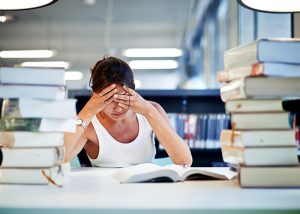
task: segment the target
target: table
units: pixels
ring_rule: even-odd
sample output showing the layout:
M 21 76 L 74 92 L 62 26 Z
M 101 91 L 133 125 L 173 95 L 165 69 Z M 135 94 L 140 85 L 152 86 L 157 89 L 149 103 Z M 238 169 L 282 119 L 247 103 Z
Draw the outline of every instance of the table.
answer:
M 289 213 L 300 213 L 300 189 L 241 189 L 234 180 L 230 181 L 191 181 L 172 183 L 144 183 L 120 184 L 110 176 L 114 169 L 92 168 L 77 168 L 72 170 L 62 189 L 52 185 L 0 185 L 0 213 L 23 213 L 89 213 L 179 213 Z

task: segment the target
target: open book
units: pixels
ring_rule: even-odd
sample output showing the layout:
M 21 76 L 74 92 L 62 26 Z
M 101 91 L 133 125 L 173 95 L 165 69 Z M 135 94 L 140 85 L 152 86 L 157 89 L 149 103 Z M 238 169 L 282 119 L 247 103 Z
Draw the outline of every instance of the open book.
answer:
M 180 165 L 170 164 L 172 165 L 167 165 L 163 167 L 155 164 L 149 163 L 146 163 L 127 167 L 116 170 L 116 171 L 111 175 L 121 183 L 147 182 L 163 182 L 169 181 L 173 182 L 189 180 L 210 180 L 214 179 L 227 180 L 233 179 L 236 175 L 236 172 L 230 171 L 229 167 L 184 167 Z

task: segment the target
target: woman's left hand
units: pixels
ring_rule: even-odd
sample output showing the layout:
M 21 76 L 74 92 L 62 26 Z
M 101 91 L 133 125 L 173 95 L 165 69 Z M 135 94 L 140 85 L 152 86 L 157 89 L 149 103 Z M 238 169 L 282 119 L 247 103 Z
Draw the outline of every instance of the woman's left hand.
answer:
M 146 100 L 136 92 L 132 89 L 125 86 L 123 86 L 124 89 L 127 93 L 123 95 L 117 94 L 113 95 L 115 96 L 113 97 L 115 102 L 118 102 L 119 106 L 127 110 L 129 110 L 129 109 L 137 113 L 144 115 L 148 112 L 148 109 L 152 107 L 151 103 Z

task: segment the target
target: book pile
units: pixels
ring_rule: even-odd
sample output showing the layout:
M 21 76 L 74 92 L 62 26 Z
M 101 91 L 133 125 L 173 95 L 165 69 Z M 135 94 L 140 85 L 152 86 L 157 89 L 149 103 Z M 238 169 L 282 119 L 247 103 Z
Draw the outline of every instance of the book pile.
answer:
M 64 69 L 36 68 L 20 68 L 0 67 L 0 111 L 1 115 L 0 122 L 0 183 L 11 184 L 46 184 L 51 183 L 61 187 L 65 177 L 64 157 L 65 153 L 64 146 L 64 132 L 74 132 L 76 128 L 75 122 L 76 116 L 76 100 L 72 99 L 66 99 L 66 86 L 64 76 Z
M 241 187 L 300 187 L 300 170 L 298 158 L 298 149 L 295 136 L 295 124 L 297 112 L 297 107 L 290 108 L 286 108 L 284 103 L 289 103 L 292 107 L 300 100 L 296 99 L 286 99 L 289 97 L 300 97 L 300 40 L 292 39 L 261 39 L 246 45 L 231 49 L 225 52 L 224 57 L 224 64 L 225 70 L 218 73 L 218 81 L 224 83 L 221 87 L 221 97 L 225 104 L 226 111 L 231 114 L 231 130 L 222 130 L 220 139 L 223 160 L 231 165 L 236 166 L 239 173 L 239 183 Z

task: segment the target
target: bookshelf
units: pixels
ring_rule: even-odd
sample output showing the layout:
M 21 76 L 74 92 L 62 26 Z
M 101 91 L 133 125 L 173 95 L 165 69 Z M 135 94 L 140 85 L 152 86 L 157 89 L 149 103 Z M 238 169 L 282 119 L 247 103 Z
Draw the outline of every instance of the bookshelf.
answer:
M 225 113 L 225 108 L 224 104 L 221 99 L 219 89 L 211 89 L 207 90 L 137 90 L 138 93 L 146 99 L 159 103 L 163 107 L 167 113 L 201 114 L 216 113 Z M 224 166 L 222 159 L 221 150 L 218 148 L 190 148 L 193 156 L 193 166 Z M 69 98 L 77 98 L 77 111 L 80 111 L 88 100 L 92 92 L 88 90 L 69 90 Z M 168 156 L 164 150 L 160 149 L 157 141 L 156 146 L 157 151 L 156 158 L 161 158 Z M 79 157 L 79 159 L 83 159 L 88 160 L 88 157 Z

